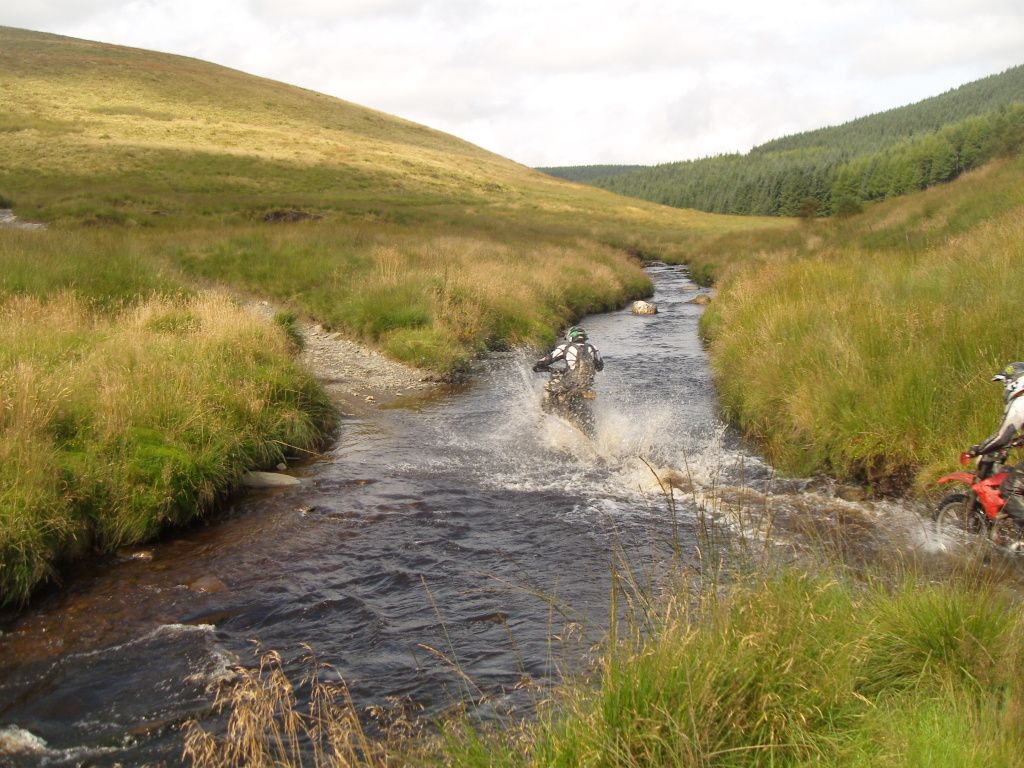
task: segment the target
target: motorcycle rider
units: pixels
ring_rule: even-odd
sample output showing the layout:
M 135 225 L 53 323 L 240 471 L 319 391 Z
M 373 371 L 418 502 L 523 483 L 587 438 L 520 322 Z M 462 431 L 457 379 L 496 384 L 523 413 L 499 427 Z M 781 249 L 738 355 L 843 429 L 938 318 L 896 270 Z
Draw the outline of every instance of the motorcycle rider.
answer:
M 977 456 L 1000 450 L 1010 445 L 1016 436 L 1024 427 L 1024 384 L 1024 362 L 1015 362 L 1008 365 L 993 377 L 992 381 L 1003 382 L 1005 407 L 1002 423 L 994 434 L 983 442 L 973 446 L 966 452 L 971 456 Z M 1008 468 L 1008 475 L 1000 487 L 1005 503 L 1002 511 L 1017 519 L 1024 522 L 1024 468 L 1019 464 Z
M 573 326 L 566 332 L 565 341 L 557 346 L 543 358 L 537 361 L 533 367 L 533 372 L 543 372 L 552 370 L 550 366 L 559 361 L 564 361 L 566 367 L 550 380 L 545 388 L 547 394 L 567 396 L 575 395 L 584 396 L 592 388 L 595 373 L 603 370 L 604 362 L 598 350 L 589 343 L 586 331 L 581 326 Z

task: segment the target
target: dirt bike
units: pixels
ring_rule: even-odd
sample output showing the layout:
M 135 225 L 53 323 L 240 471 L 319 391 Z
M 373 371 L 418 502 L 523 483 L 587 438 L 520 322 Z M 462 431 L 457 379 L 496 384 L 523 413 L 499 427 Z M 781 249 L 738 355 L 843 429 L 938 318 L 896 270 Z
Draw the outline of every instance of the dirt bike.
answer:
M 574 425 L 587 436 L 592 438 L 595 433 L 595 421 L 591 403 L 596 399 L 596 393 L 590 387 L 582 387 L 572 382 L 564 370 L 544 369 L 551 374 L 545 386 L 541 405 L 543 411 L 559 416 Z
M 1005 502 L 1002 485 L 1009 473 L 1006 463 L 1010 449 L 1024 445 L 1024 438 L 1019 438 L 1005 448 L 979 456 L 973 471 L 959 471 L 948 474 L 938 479 L 939 484 L 962 483 L 968 488 L 947 493 L 940 499 L 933 513 L 936 531 L 954 530 L 985 537 L 1000 547 L 1024 553 L 1024 520 L 1018 520 L 1002 512 Z M 960 465 L 967 466 L 973 456 L 968 451 L 960 454 Z

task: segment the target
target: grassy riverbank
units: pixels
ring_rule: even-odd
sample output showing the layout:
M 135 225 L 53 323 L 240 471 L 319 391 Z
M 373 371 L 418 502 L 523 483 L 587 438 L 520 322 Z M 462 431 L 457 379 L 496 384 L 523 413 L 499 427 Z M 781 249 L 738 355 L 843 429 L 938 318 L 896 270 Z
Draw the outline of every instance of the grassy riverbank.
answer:
M 0 302 L 0 589 L 4 604 L 21 602 L 64 561 L 91 551 L 110 552 L 120 546 L 150 539 L 170 526 L 186 523 L 209 510 L 218 498 L 236 487 L 243 472 L 254 467 L 271 468 L 286 456 L 319 448 L 331 423 L 331 407 L 319 385 L 295 365 L 283 330 L 254 319 L 223 296 L 207 295 L 190 299 L 153 298 L 120 310 L 98 312 L 70 293 L 42 299 L 15 295 Z
M 776 572 L 762 570 L 729 589 L 707 589 L 695 604 L 686 587 L 628 633 L 607 645 L 589 679 L 563 684 L 533 720 L 480 727 L 460 719 L 443 727 L 441 736 L 420 735 L 375 741 L 367 736 L 343 688 L 328 682 L 315 687 L 317 706 L 307 714 L 294 703 L 291 685 L 271 656 L 259 671 L 249 671 L 219 699 L 234 723 L 227 739 L 192 730 L 186 755 L 199 768 L 244 764 L 273 756 L 285 765 L 298 764 L 299 733 L 311 737 L 317 758 L 303 762 L 318 765 L 368 765 L 523 766 L 721 767 L 806 765 L 855 767 L 1016 766 L 1024 741 L 1020 718 L 1024 689 L 1016 670 L 1024 659 L 1024 618 L 1018 598 L 978 573 L 958 573 L 956 583 L 934 584 L 922 575 L 880 580 L 818 575 L 788 569 Z
M 696 621 L 682 605 L 668 605 L 654 638 L 621 643 L 608 651 L 602 661 L 596 686 L 569 686 L 555 701 L 550 714 L 511 738 L 464 727 L 449 734 L 441 764 L 464 766 L 891 766 L 1017 765 L 1024 738 L 1019 716 L 1024 702 L 1024 690 L 1014 670 L 1024 655 L 1024 617 L 1015 601 L 988 585 L 935 586 L 912 579 L 894 588 L 786 573 L 737 587 L 723 598 L 707 596 Z
M 954 465 L 958 452 L 990 434 L 998 423 L 1002 408 L 1000 388 L 987 382 L 995 370 L 1024 354 L 1014 330 L 1024 278 L 1024 165 L 1020 158 L 992 165 L 949 185 L 874 206 L 863 214 L 846 220 L 808 225 L 797 231 L 740 236 L 747 250 L 739 259 L 731 255 L 736 236 L 723 238 L 694 259 L 699 270 L 719 275 L 718 297 L 703 320 L 723 408 L 728 417 L 757 442 L 777 466 L 794 473 L 826 472 L 887 491 L 926 490 L 938 474 Z

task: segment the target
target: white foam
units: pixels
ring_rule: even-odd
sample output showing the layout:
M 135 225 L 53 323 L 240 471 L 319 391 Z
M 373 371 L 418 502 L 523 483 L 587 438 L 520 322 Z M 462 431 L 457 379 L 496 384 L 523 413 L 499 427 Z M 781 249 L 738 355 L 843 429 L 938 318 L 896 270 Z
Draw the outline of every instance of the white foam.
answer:
M 48 751 L 48 746 L 45 740 L 15 725 L 10 725 L 0 729 L 0 754 L 42 754 Z
M 16 725 L 10 725 L 0 729 L 0 756 L 5 755 L 32 757 L 42 766 L 64 764 L 115 753 L 120 750 L 115 747 L 88 747 L 84 746 L 61 749 L 52 749 L 44 739 Z

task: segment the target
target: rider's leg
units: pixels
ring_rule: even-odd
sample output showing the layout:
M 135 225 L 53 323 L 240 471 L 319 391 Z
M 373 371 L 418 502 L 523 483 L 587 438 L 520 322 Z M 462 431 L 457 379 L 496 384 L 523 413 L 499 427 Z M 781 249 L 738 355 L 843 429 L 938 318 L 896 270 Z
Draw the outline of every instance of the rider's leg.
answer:
M 1024 521 L 1024 468 L 1017 464 L 1009 472 L 1008 477 L 1000 484 L 1000 489 L 1006 502 L 1002 511 L 1018 520 Z

